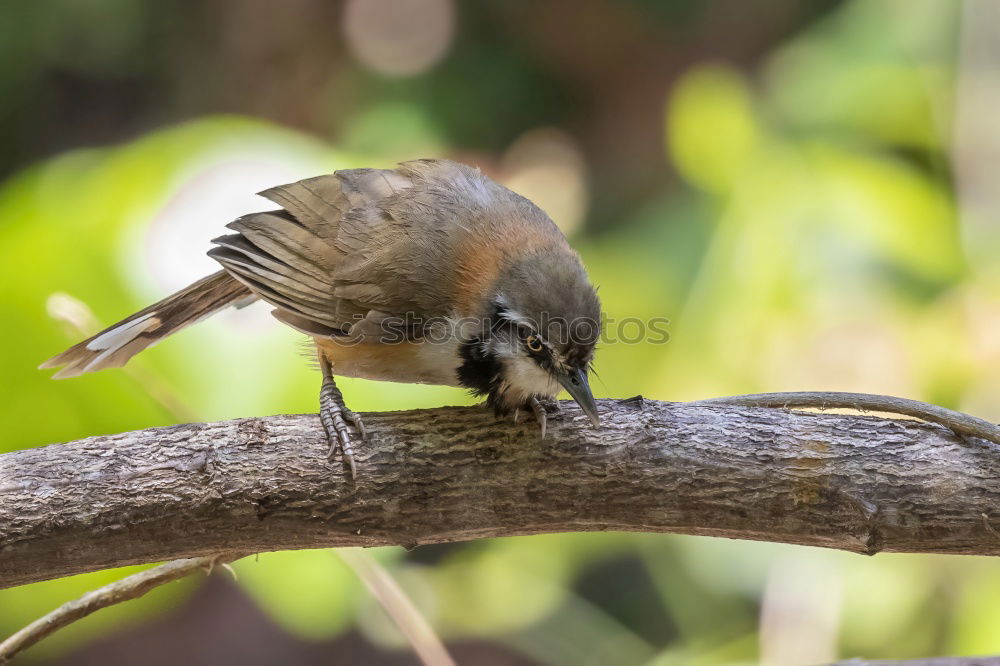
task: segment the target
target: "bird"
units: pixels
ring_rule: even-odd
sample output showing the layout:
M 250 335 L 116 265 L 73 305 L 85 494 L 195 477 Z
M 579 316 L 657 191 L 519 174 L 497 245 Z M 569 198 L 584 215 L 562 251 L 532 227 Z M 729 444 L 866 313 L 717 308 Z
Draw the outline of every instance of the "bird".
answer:
M 147 307 L 42 363 L 41 368 L 61 368 L 52 378 L 66 378 L 123 365 L 137 353 L 185 327 L 229 307 L 264 300 L 277 320 L 311 338 L 321 375 L 319 416 L 327 436 L 331 461 L 339 452 L 353 479 L 357 475 L 354 446 L 368 438 L 362 418 L 346 406 L 336 376 L 462 387 L 481 397 L 499 418 L 533 413 L 545 438 L 548 411 L 557 408 L 556 395 L 564 388 L 596 428 L 601 422 L 588 379 L 601 329 L 601 303 L 580 258 L 551 218 L 532 202 L 492 180 L 479 169 L 443 158 L 404 161 L 391 169 L 347 169 L 267 189 L 259 194 L 278 208 L 242 216 L 226 225 L 232 233 L 215 238 L 208 253 L 222 269 Z

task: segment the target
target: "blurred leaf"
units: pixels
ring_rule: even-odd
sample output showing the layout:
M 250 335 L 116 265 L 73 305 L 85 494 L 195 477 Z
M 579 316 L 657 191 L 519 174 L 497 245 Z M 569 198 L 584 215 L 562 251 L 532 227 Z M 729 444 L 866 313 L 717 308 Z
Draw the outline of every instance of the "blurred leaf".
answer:
M 940 184 L 902 162 L 822 144 L 808 148 L 816 174 L 823 184 L 823 210 L 828 224 L 868 244 L 879 259 L 896 264 L 901 268 L 931 282 L 940 283 L 955 280 L 963 266 L 953 203 Z
M 1000 563 L 994 558 L 969 558 L 968 565 L 962 567 L 955 591 L 956 602 L 951 619 L 954 634 L 945 649 L 948 654 L 965 655 L 996 654 L 1000 651 L 1000 609 L 996 602 L 1000 595 Z
M 678 170 L 692 183 L 713 193 L 725 193 L 732 187 L 735 179 L 745 171 L 759 139 L 760 131 L 755 120 L 749 88 L 742 77 L 732 69 L 719 65 L 700 65 L 691 69 L 680 78 L 672 90 L 666 117 L 667 148 Z
M 915 635 L 908 630 L 927 610 L 932 600 L 929 585 L 928 567 L 936 558 L 930 557 L 923 558 L 896 554 L 880 554 L 881 564 L 846 555 L 836 558 L 845 566 L 843 579 L 846 587 L 843 601 L 842 630 L 845 654 L 902 658 L 924 655 L 933 650 L 933 634 Z
M 361 586 L 353 572 L 327 549 L 264 553 L 238 561 L 233 565 L 237 573 L 239 583 L 268 615 L 284 628 L 304 638 L 315 640 L 332 637 L 343 631 L 353 616 Z
M 959 4 L 920 0 L 905 3 L 853 1 L 811 30 L 807 30 L 774 54 L 765 70 L 769 104 L 796 131 L 847 133 L 867 141 L 883 141 L 900 145 L 927 148 L 941 147 L 948 135 L 948 118 L 945 110 L 951 107 L 953 54 Z
M 477 634 L 498 635 L 533 624 L 557 607 L 565 597 L 564 577 L 569 573 L 566 563 L 567 550 L 555 548 L 538 548 L 544 544 L 532 542 L 534 538 L 496 540 L 489 548 L 467 549 L 434 570 L 435 586 L 438 590 L 442 626 Z M 557 537 L 541 537 L 546 540 L 559 542 Z

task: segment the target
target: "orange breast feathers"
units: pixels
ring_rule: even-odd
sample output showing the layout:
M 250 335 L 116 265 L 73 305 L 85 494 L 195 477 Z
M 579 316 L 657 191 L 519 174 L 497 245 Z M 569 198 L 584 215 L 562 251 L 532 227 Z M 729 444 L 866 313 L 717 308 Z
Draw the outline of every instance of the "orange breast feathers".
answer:
M 348 345 L 340 344 L 328 337 L 315 337 L 319 353 L 324 355 L 331 364 L 334 375 L 385 381 L 459 386 L 457 369 L 461 362 L 457 341 L 451 340 L 441 342 L 413 341 L 394 343 L 367 343 Z
M 459 316 L 468 316 L 477 313 L 490 288 L 496 281 L 503 267 L 511 262 L 539 251 L 552 249 L 573 252 L 565 238 L 553 223 L 542 224 L 513 220 L 504 224 L 491 225 L 489 232 L 466 236 L 455 252 L 454 302 Z

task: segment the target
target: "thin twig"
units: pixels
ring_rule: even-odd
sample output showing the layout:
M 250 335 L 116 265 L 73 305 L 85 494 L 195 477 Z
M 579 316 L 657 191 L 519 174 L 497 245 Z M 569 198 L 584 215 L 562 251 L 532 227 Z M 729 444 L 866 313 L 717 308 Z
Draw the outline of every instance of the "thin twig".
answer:
M 835 409 L 846 409 L 862 412 L 878 412 L 903 415 L 921 419 L 927 422 L 940 424 L 953 430 L 957 434 L 981 438 L 1000 444 L 1000 426 L 965 413 L 910 399 L 884 395 L 848 392 L 786 392 L 751 394 L 707 399 L 686 403 L 692 405 L 710 405 L 715 404 L 731 406 L 761 407 L 787 409 L 798 408 L 810 408 L 822 410 Z
M 243 554 L 224 554 L 210 556 L 175 560 L 126 577 L 85 594 L 80 598 L 66 603 L 12 635 L 0 644 L 0 664 L 6 663 L 19 653 L 60 629 L 103 608 L 140 597 L 157 587 L 184 577 L 199 568 L 209 573 L 213 568 L 244 556 Z
M 425 618 L 387 570 L 369 554 L 359 549 L 338 549 L 337 553 L 341 558 L 356 574 L 380 604 L 410 643 L 417 655 L 425 666 L 455 666 L 455 662 L 450 656 L 442 642 Z

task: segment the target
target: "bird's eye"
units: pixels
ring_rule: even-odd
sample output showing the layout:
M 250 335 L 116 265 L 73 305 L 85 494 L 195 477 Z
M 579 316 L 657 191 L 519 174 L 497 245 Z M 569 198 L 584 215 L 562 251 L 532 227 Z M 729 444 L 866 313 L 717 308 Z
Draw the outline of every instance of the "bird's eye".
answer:
M 539 337 L 534 335 L 531 335 L 526 338 L 525 342 L 528 349 L 533 352 L 539 352 L 543 350 L 543 345 Z

